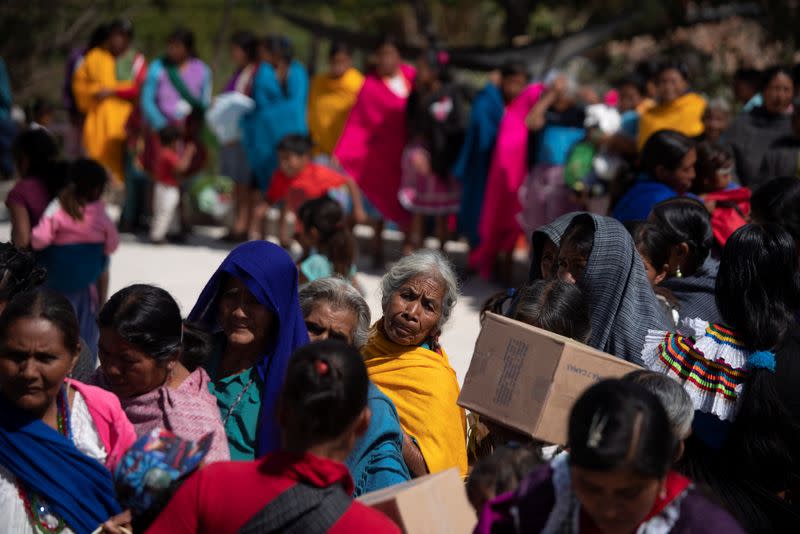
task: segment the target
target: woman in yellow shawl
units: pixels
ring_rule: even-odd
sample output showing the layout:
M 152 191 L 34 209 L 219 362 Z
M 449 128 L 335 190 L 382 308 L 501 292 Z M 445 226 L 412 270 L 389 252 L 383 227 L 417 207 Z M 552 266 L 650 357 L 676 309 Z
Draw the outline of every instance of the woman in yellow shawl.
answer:
M 86 155 L 98 161 L 110 171 L 118 188 L 123 186 L 123 157 L 126 134 L 125 126 L 133 107 L 131 101 L 136 95 L 134 81 L 119 81 L 116 72 L 116 59 L 126 51 L 130 43 L 130 35 L 129 28 L 124 21 L 116 21 L 111 24 L 107 40 L 100 46 L 90 49 L 73 75 L 72 86 L 78 109 L 85 114 L 82 141 Z
M 457 467 L 464 478 L 467 474 L 466 425 L 464 410 L 457 405 L 459 386 L 446 354 L 437 344 L 442 326 L 450 316 L 458 295 L 457 281 L 451 264 L 439 252 L 421 251 L 401 259 L 384 277 L 382 283 L 382 298 L 383 318 L 372 326 L 368 343 L 362 350 L 370 378 L 395 404 L 404 433 L 403 457 L 412 474 L 418 476 Z
M 349 113 L 364 82 L 364 76 L 352 66 L 351 50 L 343 43 L 332 43 L 329 56 L 330 69 L 328 73 L 317 75 L 312 81 L 309 94 L 308 107 L 308 123 L 311 136 L 315 146 L 315 154 L 331 155 L 340 137 Z
M 666 63 L 659 67 L 656 78 L 657 104 L 644 111 L 640 116 L 637 146 L 640 152 L 648 139 L 655 133 L 662 130 L 673 130 L 691 138 L 701 135 L 704 131 L 704 126 L 702 120 L 706 105 L 705 98 L 689 90 L 688 74 L 685 65 L 677 63 Z

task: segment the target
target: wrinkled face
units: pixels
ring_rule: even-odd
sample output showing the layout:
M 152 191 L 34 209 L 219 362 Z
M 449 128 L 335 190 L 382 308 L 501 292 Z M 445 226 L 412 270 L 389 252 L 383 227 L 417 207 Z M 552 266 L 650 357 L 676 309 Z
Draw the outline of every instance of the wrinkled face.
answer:
M 619 87 L 618 106 L 619 110 L 622 114 L 627 111 L 635 110 L 642 100 L 642 96 L 637 87 L 631 84 L 626 84 Z
M 113 392 L 120 398 L 128 398 L 142 395 L 162 386 L 166 382 L 170 368 L 175 362 L 159 362 L 127 342 L 113 328 L 101 328 L 99 342 L 99 354 L 100 365 L 104 375 Z
M 187 60 L 189 56 L 189 51 L 183 43 L 177 40 L 168 41 L 166 56 L 173 64 L 180 64 Z
M 0 392 L 5 398 L 19 409 L 37 417 L 42 417 L 48 408 L 53 405 L 63 383 L 77 361 L 80 347 L 65 347 L 63 335 L 59 328 L 47 319 L 41 318 L 20 318 L 8 327 L 6 339 L 0 349 Z
M 221 287 L 219 301 L 219 322 L 227 338 L 229 344 L 243 346 L 254 346 L 261 350 L 266 348 L 277 322 L 275 315 L 259 302 L 243 282 L 229 275 Z
M 352 310 L 341 308 L 334 308 L 329 301 L 319 301 L 313 308 L 310 314 L 305 317 L 305 323 L 308 331 L 309 337 L 312 342 L 330 339 L 336 339 L 352 345 L 357 327 L 358 321 L 357 314 Z
M 505 102 L 509 103 L 522 93 L 526 86 L 527 86 L 528 80 L 526 76 L 522 74 L 516 74 L 503 77 L 501 81 L 501 89 Z
M 249 62 L 246 52 L 239 46 L 235 44 L 231 46 L 231 58 L 233 62 L 237 67 L 242 68 L 246 66 Z
M 697 158 L 696 150 L 692 148 L 685 155 L 678 166 L 674 171 L 670 171 L 662 167 L 658 167 L 656 173 L 659 180 L 669 186 L 679 194 L 683 194 L 690 190 L 695 177 L 695 165 Z
M 401 57 L 398 49 L 393 45 L 389 44 L 385 44 L 378 49 L 376 53 L 376 66 L 378 75 L 382 77 L 387 77 L 394 76 L 397 72 L 400 66 Z
M 768 112 L 776 114 L 786 113 L 792 102 L 794 91 L 794 87 L 792 79 L 784 73 L 778 73 L 769 83 L 763 91 L 764 107 Z
M 642 477 L 624 468 L 608 472 L 599 472 L 586 470 L 574 465 L 571 469 L 574 492 L 583 509 L 591 518 L 597 527 L 605 534 L 629 534 L 636 531 L 637 526 L 641 523 L 652 509 L 657 497 L 664 487 L 664 480 Z
M 657 85 L 657 94 L 659 102 L 663 104 L 669 103 L 675 100 L 684 94 L 688 89 L 688 83 L 681 73 L 676 69 L 669 69 L 664 71 L 658 76 Z
M 576 284 L 586 270 L 588 264 L 589 256 L 582 251 L 570 240 L 562 243 L 558 253 L 558 276 L 561 280 L 572 284 Z
M 719 109 L 709 110 L 704 116 L 703 119 L 705 136 L 710 141 L 714 142 L 718 140 L 729 125 L 729 114 Z
M 439 334 L 438 325 L 442 316 L 445 291 L 443 282 L 436 277 L 425 275 L 419 275 L 408 280 L 396 291 L 391 296 L 384 310 L 384 329 L 387 336 L 390 340 L 400 345 L 409 346 L 418 346 Z
M 305 154 L 298 154 L 287 150 L 283 150 L 278 152 L 279 166 L 284 175 L 290 178 L 297 176 L 306 166 L 310 161 L 309 155 Z
M 330 76 L 334 78 L 339 78 L 345 74 L 352 66 L 352 58 L 347 52 L 338 52 L 330 58 Z
M 542 248 L 542 255 L 540 264 L 540 268 L 543 279 L 549 279 L 553 277 L 555 273 L 554 265 L 557 263 L 558 247 L 547 237 Z

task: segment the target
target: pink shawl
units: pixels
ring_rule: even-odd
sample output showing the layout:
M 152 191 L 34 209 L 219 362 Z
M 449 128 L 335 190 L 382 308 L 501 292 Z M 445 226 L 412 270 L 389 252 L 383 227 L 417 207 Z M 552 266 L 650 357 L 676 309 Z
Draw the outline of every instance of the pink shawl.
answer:
M 64 380 L 82 395 L 96 428 L 101 441 L 107 451 L 106 466 L 112 473 L 121 457 L 135 441 L 137 437 L 133 426 L 122 409 L 118 398 L 113 394 L 101 388 L 70 379 Z
M 498 253 L 512 251 L 522 230 L 517 221 L 517 215 L 521 210 L 517 192 L 523 183 L 527 173 L 528 130 L 525 124 L 525 117 L 544 91 L 544 85 L 540 83 L 531 85 L 507 106 L 499 127 L 499 131 L 490 167 L 479 226 L 480 245 L 470 254 L 470 266 L 476 269 L 485 278 L 489 278 Z
M 207 374 L 201 367 L 188 376 L 178 388 L 174 389 L 163 386 L 137 397 L 119 399 L 122 408 L 135 429 L 136 435 L 140 437 L 157 428 L 166 428 L 182 438 L 196 441 L 208 433 L 213 431 L 212 445 L 204 462 L 226 461 L 230 459 L 227 437 L 221 419 L 216 399 L 210 392 L 208 386 L 210 380 Z M 108 386 L 101 369 L 97 369 L 91 380 L 103 388 Z
M 345 124 L 343 132 L 334 151 L 334 156 L 348 174 L 354 178 L 367 198 L 385 218 L 402 226 L 406 225 L 410 218 L 409 212 L 402 207 L 398 200 L 398 192 L 401 176 L 401 159 L 406 140 L 406 98 L 399 97 L 388 88 L 385 82 L 374 73 L 368 74 Z M 412 66 L 401 65 L 401 73 L 412 84 L 416 73 Z

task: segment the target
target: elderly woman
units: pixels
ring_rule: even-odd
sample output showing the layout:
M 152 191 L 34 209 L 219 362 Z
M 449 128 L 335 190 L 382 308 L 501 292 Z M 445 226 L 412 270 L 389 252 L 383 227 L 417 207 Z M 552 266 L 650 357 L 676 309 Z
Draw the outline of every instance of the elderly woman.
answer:
M 216 397 L 227 436 L 232 460 L 251 460 L 279 448 L 280 439 L 276 410 L 278 397 L 290 357 L 297 348 L 309 343 L 298 301 L 298 274 L 294 263 L 287 253 L 277 245 L 263 241 L 252 241 L 239 246 L 231 252 L 208 282 L 188 319 L 214 336 L 212 356 L 203 364 L 212 381 L 211 390 Z
M 403 456 L 412 474 L 417 476 L 456 467 L 466 476 L 467 468 L 465 414 L 456 404 L 459 392 L 456 375 L 438 341 L 442 327 L 450 316 L 458 298 L 458 284 L 451 264 L 439 252 L 421 251 L 402 259 L 393 266 L 382 280 L 382 301 L 383 317 L 372 326 L 368 342 L 362 350 L 370 378 L 395 404 L 404 433 Z
M 389 398 L 370 381 L 368 391 L 368 404 L 371 414 L 369 426 L 365 434 L 359 438 L 346 461 L 355 485 L 354 497 L 410 480 L 410 476 L 402 455 L 403 435 L 396 409 Z M 368 340 L 371 315 L 367 303 L 354 287 L 343 279 L 330 277 L 319 279 L 306 285 L 299 293 L 301 310 L 312 342 L 328 339 L 339 339 L 361 350 Z
M 113 393 L 66 378 L 77 362 L 80 348 L 78 323 L 71 305 L 63 296 L 46 291 L 20 293 L 8 304 L 0 318 L 0 514 L 4 532 L 25 533 L 56 532 L 92 532 L 102 523 L 121 511 L 115 497 L 111 473 L 123 453 L 136 439 L 133 428 Z

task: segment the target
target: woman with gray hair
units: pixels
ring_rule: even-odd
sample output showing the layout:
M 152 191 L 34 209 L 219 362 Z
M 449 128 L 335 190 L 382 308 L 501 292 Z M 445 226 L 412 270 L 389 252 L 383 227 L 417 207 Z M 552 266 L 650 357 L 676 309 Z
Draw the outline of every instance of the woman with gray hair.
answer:
M 395 404 L 404 433 L 403 457 L 412 474 L 418 476 L 458 467 L 463 477 L 467 475 L 466 424 L 464 411 L 456 405 L 459 391 L 456 375 L 438 341 L 443 326 L 449 318 L 458 298 L 458 284 L 452 265 L 441 253 L 430 251 L 420 251 L 398 261 L 384 277 L 382 283 L 382 301 L 383 317 L 372 326 L 368 342 L 362 350 L 370 378 Z
M 408 481 L 411 477 L 402 455 L 404 436 L 395 407 L 391 400 L 370 381 L 368 389 L 368 407 L 372 415 L 366 433 L 358 439 L 345 462 L 354 482 L 354 497 Z M 300 306 L 311 342 L 329 339 L 339 339 L 360 349 L 366 344 L 369 332 L 371 316 L 367 303 L 354 287 L 344 279 L 331 277 L 318 279 L 304 286 L 299 293 Z

